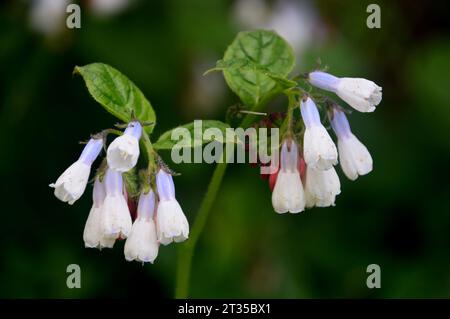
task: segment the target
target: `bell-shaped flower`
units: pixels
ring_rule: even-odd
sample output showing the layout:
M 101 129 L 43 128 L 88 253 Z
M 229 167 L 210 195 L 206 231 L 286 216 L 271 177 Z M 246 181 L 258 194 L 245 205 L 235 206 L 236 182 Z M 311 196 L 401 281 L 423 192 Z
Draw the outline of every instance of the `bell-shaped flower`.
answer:
M 132 228 L 132 222 L 127 203 L 123 194 L 123 182 L 121 173 L 112 170 L 108 168 L 104 177 L 105 188 L 106 194 L 103 205 L 101 218 L 102 220 L 102 232 L 104 236 L 115 238 L 127 238 Z
M 318 170 L 307 166 L 306 172 L 305 183 L 305 188 L 306 206 L 309 208 L 315 206 L 319 207 L 323 207 L 334 206 L 335 200 L 336 195 L 340 194 L 340 182 L 338 176 L 333 166 L 327 170 Z
M 352 107 L 361 112 L 373 112 L 382 99 L 382 88 L 380 87 L 372 81 L 361 78 L 339 78 L 331 74 L 320 71 L 316 71 L 309 73 L 308 79 L 311 84 L 319 88 L 333 92 Z
M 146 194 L 142 193 L 140 196 L 137 211 L 137 217 L 132 226 L 131 232 L 126 241 L 124 249 L 125 258 L 129 261 L 135 260 L 143 263 L 148 262 L 153 263 L 158 254 L 159 244 L 157 238 L 156 226 L 154 219 L 154 214 L 156 206 L 156 200 L 155 193 L 151 190 Z
M 62 175 L 58 178 L 56 182 L 49 185 L 50 187 L 55 188 L 54 193 L 57 198 L 64 202 L 67 202 L 72 205 L 77 200 L 81 197 L 85 190 L 89 177 L 91 166 L 94 161 L 102 150 L 103 142 L 103 138 L 91 138 L 84 148 L 78 160 L 65 170 Z
M 311 98 L 307 97 L 307 100 L 302 100 L 300 106 L 302 118 L 305 125 L 304 142 L 304 158 L 307 165 L 315 169 L 326 170 L 337 164 L 337 150 L 333 141 L 325 128 L 320 121 L 320 115 L 315 104 Z
M 303 211 L 305 206 L 305 201 L 304 192 L 298 167 L 299 154 L 297 144 L 292 140 L 284 141 L 282 145 L 280 157 L 280 167 L 272 194 L 272 204 L 275 211 L 280 214 L 288 212 L 293 213 L 298 213 Z
M 351 131 L 350 126 L 344 112 L 334 107 L 331 123 L 332 127 L 338 138 L 338 147 L 340 163 L 344 174 L 351 180 L 356 180 L 359 175 L 365 175 L 372 171 L 373 165 L 372 157 L 367 149 L 357 138 Z
M 156 183 L 158 192 L 159 200 L 156 219 L 157 225 L 158 241 L 162 244 L 166 245 L 172 242 L 180 242 L 186 240 L 189 234 L 189 224 L 178 202 L 175 197 L 175 190 L 173 180 L 171 175 L 167 173 L 162 169 L 160 169 L 156 176 Z
M 94 184 L 93 193 L 93 204 L 86 222 L 83 235 L 83 239 L 85 244 L 85 247 L 90 248 L 112 248 L 115 242 L 115 237 L 108 237 L 103 235 L 101 224 L 104 200 L 106 196 L 104 185 L 104 183 L 100 182 L 99 178 L 97 177 Z
M 140 123 L 136 121 L 132 121 L 134 122 L 130 122 L 128 126 L 122 135 L 116 138 L 109 146 L 107 150 L 107 157 L 108 167 L 113 170 L 120 172 L 126 172 L 133 168 L 136 164 L 139 157 L 139 140 L 141 136 L 142 132 L 142 127 Z

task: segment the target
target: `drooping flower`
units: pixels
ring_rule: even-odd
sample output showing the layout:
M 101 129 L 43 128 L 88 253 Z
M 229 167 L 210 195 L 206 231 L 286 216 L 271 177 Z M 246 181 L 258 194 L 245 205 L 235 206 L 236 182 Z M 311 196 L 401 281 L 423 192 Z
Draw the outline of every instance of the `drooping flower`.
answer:
M 356 180 L 359 175 L 365 175 L 372 171 L 373 165 L 372 157 L 367 149 L 357 138 L 351 131 L 350 126 L 344 112 L 335 107 L 333 110 L 333 116 L 330 123 L 338 138 L 338 147 L 340 163 L 344 174 L 351 180 Z
M 288 212 L 293 213 L 298 213 L 304 210 L 305 204 L 304 192 L 298 168 L 298 164 L 299 156 L 297 144 L 292 140 L 283 141 L 280 157 L 280 167 L 272 194 L 272 204 L 275 211 L 280 214 Z
M 121 173 L 120 173 L 108 168 L 104 177 L 106 196 L 104 200 L 101 217 L 102 227 L 102 232 L 104 236 L 115 238 L 127 238 L 132 228 L 132 222 L 127 203 L 123 194 L 123 182 Z
M 302 118 L 305 125 L 304 142 L 304 158 L 307 165 L 313 168 L 323 170 L 330 169 L 333 165 L 337 164 L 337 150 L 333 141 L 325 128 L 320 121 L 320 116 L 315 104 L 311 98 L 307 97 L 306 100 L 302 100 L 300 106 Z
M 309 73 L 308 79 L 311 84 L 319 88 L 333 92 L 352 107 L 361 112 L 373 112 L 382 99 L 382 88 L 380 87 L 372 81 L 361 78 L 339 78 L 331 74 L 320 71 L 316 71 Z
M 113 170 L 120 172 L 126 172 L 133 168 L 136 164 L 139 156 L 139 140 L 141 136 L 142 132 L 142 127 L 140 123 L 135 121 L 129 123 L 128 127 L 127 127 L 122 136 L 117 137 L 109 146 L 107 150 L 107 157 L 108 167 Z
M 175 189 L 172 176 L 164 171 L 163 169 L 160 169 L 156 176 L 156 183 L 158 192 L 159 200 L 157 211 L 157 225 L 158 241 L 162 244 L 166 245 L 172 242 L 180 242 L 186 240 L 189 234 L 189 224 L 178 202 L 175 197 Z
M 336 195 L 340 194 L 340 182 L 338 176 L 333 166 L 327 170 L 318 170 L 307 166 L 305 180 L 305 187 L 306 207 L 310 208 L 314 206 L 323 207 L 334 206 L 335 200 Z
M 93 204 L 86 222 L 83 235 L 83 239 L 85 244 L 85 247 L 90 248 L 112 248 L 115 242 L 115 238 L 113 237 L 104 236 L 103 234 L 101 225 L 103 209 L 104 200 L 106 196 L 104 185 L 104 183 L 100 182 L 99 176 L 97 177 L 94 184 L 93 193 Z
M 101 151 L 103 144 L 103 138 L 91 138 L 84 148 L 78 160 L 65 170 L 55 183 L 50 184 L 49 186 L 55 189 L 54 193 L 57 198 L 64 202 L 67 202 L 71 205 L 82 196 L 86 187 L 89 177 L 91 166 Z
M 140 195 L 137 212 L 137 217 L 133 224 L 130 234 L 125 243 L 124 252 L 126 260 L 130 261 L 135 260 L 143 263 L 148 262 L 153 263 L 157 256 L 158 252 L 159 246 L 154 218 L 154 214 L 156 205 L 156 198 L 154 193 L 151 189 L 147 194 L 143 193 Z

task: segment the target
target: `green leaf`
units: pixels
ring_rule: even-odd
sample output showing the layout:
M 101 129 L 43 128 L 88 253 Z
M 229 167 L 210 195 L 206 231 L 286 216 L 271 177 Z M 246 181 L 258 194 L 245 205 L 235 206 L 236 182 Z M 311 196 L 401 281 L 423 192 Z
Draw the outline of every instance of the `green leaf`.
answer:
M 239 143 L 240 142 L 235 140 L 234 135 L 226 135 L 226 129 L 230 127 L 229 125 L 220 121 L 212 120 L 201 120 L 201 127 L 199 124 L 195 125 L 196 121 L 174 128 L 163 133 L 159 138 L 157 142 L 152 145 L 156 150 L 188 147 L 197 147 L 214 140 L 222 143 L 227 142 Z M 211 138 L 204 139 L 203 136 L 204 131 L 209 128 L 216 128 L 221 131 L 222 136 L 211 136 Z M 190 138 L 179 137 L 174 131 L 181 128 L 185 130 L 180 130 L 180 132 L 186 132 Z M 172 133 L 175 133 L 174 138 L 172 138 Z
M 150 103 L 145 97 L 138 87 L 124 75 L 114 68 L 108 65 L 101 63 L 93 63 L 81 67 L 76 66 L 73 72 L 81 75 L 85 82 L 89 92 L 94 99 L 103 106 L 106 110 L 119 119 L 125 122 L 132 120 L 132 114 L 142 122 L 156 122 L 156 115 Z M 145 127 L 146 132 L 151 133 L 155 125 L 150 125 Z
M 245 105 L 254 110 L 285 89 L 294 86 L 294 82 L 287 79 L 287 75 L 292 71 L 295 63 L 295 59 L 293 51 L 289 44 L 281 37 L 273 31 L 257 30 L 256 31 L 240 32 L 226 51 L 223 59 L 215 69 L 221 69 L 228 85 L 240 98 Z
M 216 66 L 206 71 L 204 74 L 205 75 L 215 71 L 222 71 L 234 69 L 245 70 L 247 71 L 258 72 L 266 76 L 275 81 L 279 88 L 283 89 L 287 89 L 296 86 L 297 82 L 290 80 L 283 76 L 278 75 L 272 72 L 268 68 L 262 67 L 262 66 L 247 59 L 235 59 L 227 61 L 221 60 L 217 61 Z

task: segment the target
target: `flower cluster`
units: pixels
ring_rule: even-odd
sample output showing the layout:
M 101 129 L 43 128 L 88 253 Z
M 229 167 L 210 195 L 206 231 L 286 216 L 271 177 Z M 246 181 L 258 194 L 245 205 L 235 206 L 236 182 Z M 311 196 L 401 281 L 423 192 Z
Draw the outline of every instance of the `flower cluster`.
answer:
M 86 248 L 112 248 L 117 239 L 126 239 L 124 250 L 126 261 L 153 262 L 157 256 L 160 243 L 166 245 L 172 242 L 180 242 L 186 240 L 189 234 L 189 224 L 175 196 L 175 188 L 171 174 L 162 166 L 155 169 L 153 174 L 144 174 L 143 186 L 138 199 L 137 213 L 133 222 L 128 203 L 130 199 L 124 184 L 123 174 L 136 166 L 140 154 L 139 141 L 143 133 L 142 125 L 137 121 L 132 121 L 128 125 L 123 134 L 110 143 L 107 149 L 106 164 L 101 167 L 95 177 L 93 192 L 93 204 L 86 223 L 83 236 Z M 106 140 L 103 133 L 92 137 L 86 145 L 77 161 L 70 166 L 50 187 L 53 187 L 55 196 L 62 201 L 72 204 L 82 196 L 87 185 L 92 164 L 101 152 Z M 154 179 L 155 186 L 151 185 Z
M 372 157 L 366 148 L 351 131 L 344 109 L 329 98 L 325 98 L 327 110 L 328 119 L 337 138 L 337 147 L 322 123 L 319 111 L 315 103 L 309 94 L 304 94 L 300 100 L 300 112 L 302 119 L 302 132 L 297 135 L 289 128 L 282 139 L 280 155 L 280 164 L 276 173 L 272 174 L 269 178 L 272 190 L 272 204 L 276 213 L 298 213 L 312 207 L 326 207 L 334 205 L 336 196 L 341 192 L 339 178 L 334 167 L 338 162 L 338 157 L 343 172 L 351 180 L 356 180 L 358 176 L 368 174 L 372 169 Z M 314 86 L 321 89 L 333 92 L 353 108 L 361 112 L 372 112 L 382 99 L 382 89 L 373 82 L 365 79 L 353 78 L 339 78 L 321 71 L 315 71 L 308 74 L 307 81 Z

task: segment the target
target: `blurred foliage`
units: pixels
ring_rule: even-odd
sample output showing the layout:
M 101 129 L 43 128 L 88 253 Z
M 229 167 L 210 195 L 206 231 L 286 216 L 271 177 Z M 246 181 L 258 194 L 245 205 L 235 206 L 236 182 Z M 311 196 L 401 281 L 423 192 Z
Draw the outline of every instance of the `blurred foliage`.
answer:
M 342 192 L 333 208 L 309 210 L 300 215 L 278 215 L 272 210 L 268 185 L 259 178 L 259 170 L 246 165 L 231 165 L 194 258 L 191 288 L 193 297 L 257 297 L 280 298 L 347 297 L 450 297 L 450 205 L 449 160 L 450 94 L 446 80 L 450 71 L 450 42 L 446 1 L 378 1 L 382 9 L 382 29 L 369 29 L 365 27 L 367 1 L 320 0 L 312 3 L 327 32 L 325 39 L 310 42 L 297 58 L 302 64 L 302 72 L 313 68 L 317 56 L 337 75 L 366 77 L 383 86 L 383 101 L 374 113 L 349 116 L 354 133 L 367 145 L 374 159 L 374 171 L 352 183 L 342 178 Z M 78 155 L 81 149 L 78 141 L 87 139 L 90 134 L 113 125 L 116 121 L 91 99 L 81 78 L 72 76 L 73 66 L 96 62 L 108 63 L 125 73 L 148 97 L 158 115 L 157 136 L 169 128 L 203 117 L 223 120 L 226 109 L 238 101 L 219 74 L 212 74 L 204 81 L 224 86 L 225 94 L 212 94 L 206 110 L 192 102 L 191 97 L 209 93 L 206 88 L 194 93 L 196 78 L 221 57 L 239 29 L 233 21 L 232 14 L 235 1 L 169 0 L 165 1 L 138 1 L 126 11 L 112 17 L 100 18 L 91 13 L 82 2 L 82 29 L 66 31 L 56 39 L 47 39 L 33 32 L 29 26 L 27 1 L 3 1 L 0 6 L 0 161 L 2 205 L 2 234 L 0 238 L 0 297 L 80 298 L 94 297 L 173 296 L 176 244 L 162 248 L 154 266 L 125 262 L 122 242 L 112 250 L 97 251 L 83 248 L 82 232 L 91 203 L 89 191 L 72 207 L 55 199 L 48 186 Z M 171 164 L 174 170 L 182 174 L 175 179 L 178 197 L 191 223 L 206 188 L 213 166 L 206 164 Z M 366 287 L 366 266 L 373 263 L 380 264 L 382 271 L 382 289 L 370 290 Z M 72 263 L 80 264 L 82 272 L 82 289 L 66 288 L 66 266 Z M 162 156 L 170 163 L 170 152 L 161 151 Z M 282 101 L 268 106 L 279 111 Z M 198 71 L 197 64 L 207 66 Z

